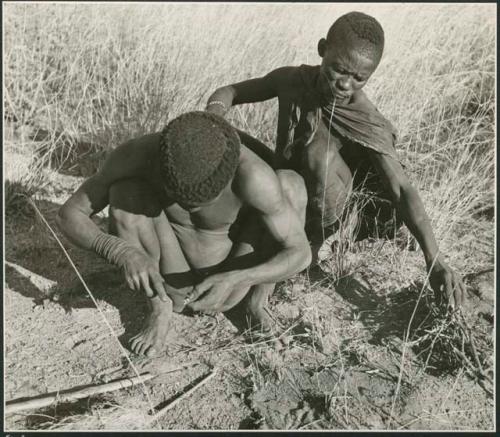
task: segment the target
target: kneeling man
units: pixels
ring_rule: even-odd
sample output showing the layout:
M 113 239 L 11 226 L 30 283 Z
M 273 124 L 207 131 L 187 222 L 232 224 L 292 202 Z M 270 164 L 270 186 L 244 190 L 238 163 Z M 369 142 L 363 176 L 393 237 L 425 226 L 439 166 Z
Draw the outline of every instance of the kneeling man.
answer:
M 123 270 L 129 288 L 146 292 L 151 311 L 141 332 L 131 340 L 131 351 L 149 356 L 163 352 L 172 311 L 181 312 L 187 304 L 192 310 L 206 312 L 227 311 L 238 305 L 239 312 L 251 328 L 271 330 L 271 322 L 266 305 L 275 282 L 286 279 L 308 266 L 311 260 L 311 253 L 304 229 L 307 195 L 302 177 L 290 170 L 275 171 L 246 145 L 246 135 L 240 135 L 222 117 L 205 112 L 188 112 L 171 121 L 162 131 L 131 140 L 113 150 L 100 171 L 85 181 L 59 210 L 58 223 L 64 234 L 74 243 L 83 248 L 92 250 Z M 110 234 L 102 232 L 90 218 L 104 208 L 110 206 Z

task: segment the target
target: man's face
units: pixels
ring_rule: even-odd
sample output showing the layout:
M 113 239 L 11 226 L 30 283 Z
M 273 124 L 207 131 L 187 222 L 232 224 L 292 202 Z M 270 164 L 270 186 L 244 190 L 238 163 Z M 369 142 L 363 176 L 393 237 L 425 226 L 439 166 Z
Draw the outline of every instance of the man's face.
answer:
M 320 68 L 320 76 L 318 82 L 319 90 L 326 102 L 330 102 L 334 100 L 342 102 L 348 101 L 354 92 L 362 88 L 375 70 L 378 65 L 379 59 L 374 50 L 361 50 L 355 43 L 340 40 L 334 44 L 328 44 L 324 39 L 323 51 L 321 48 L 322 41 L 319 46 L 320 55 L 323 59 Z

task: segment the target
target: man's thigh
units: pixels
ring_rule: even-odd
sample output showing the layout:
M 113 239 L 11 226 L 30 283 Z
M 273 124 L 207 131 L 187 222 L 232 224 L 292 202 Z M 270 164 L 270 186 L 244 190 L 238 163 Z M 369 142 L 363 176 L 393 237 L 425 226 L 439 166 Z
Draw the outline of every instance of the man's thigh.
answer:
M 338 139 L 331 137 L 331 144 L 328 144 L 328 139 L 320 135 L 308 146 L 304 149 L 302 161 L 302 169 L 301 173 L 304 178 L 308 194 L 308 221 L 319 222 L 320 219 L 323 228 L 331 225 L 340 219 L 352 187 L 352 174 L 350 169 L 344 161 L 338 150 L 341 146 Z

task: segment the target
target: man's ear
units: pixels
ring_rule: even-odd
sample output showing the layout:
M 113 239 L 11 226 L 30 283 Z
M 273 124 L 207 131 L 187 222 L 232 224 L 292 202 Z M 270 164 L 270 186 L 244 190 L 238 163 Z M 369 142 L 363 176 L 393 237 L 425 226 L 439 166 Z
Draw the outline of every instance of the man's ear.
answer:
M 321 38 L 318 43 L 318 53 L 321 58 L 323 58 L 326 52 L 327 42 L 325 39 L 326 38 Z

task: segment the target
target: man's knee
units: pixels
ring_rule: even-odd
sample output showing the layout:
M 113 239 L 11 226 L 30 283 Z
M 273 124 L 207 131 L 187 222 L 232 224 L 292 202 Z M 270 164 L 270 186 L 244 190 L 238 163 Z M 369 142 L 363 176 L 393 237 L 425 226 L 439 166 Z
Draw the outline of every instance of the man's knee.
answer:
M 136 234 L 140 228 L 144 228 L 144 227 L 150 219 L 144 216 L 136 215 L 113 206 L 110 206 L 109 211 L 109 216 L 113 231 L 119 236 L 124 236 L 122 235 L 132 233 Z
M 148 207 L 145 203 L 150 202 L 154 207 L 155 201 L 150 190 L 141 181 L 130 179 L 113 184 L 110 190 L 109 196 L 110 200 L 109 215 L 109 232 L 120 237 L 138 247 L 146 251 L 150 256 L 159 261 L 160 259 L 160 248 L 152 216 L 148 212 Z
M 149 218 L 154 218 L 159 216 L 162 211 L 161 205 L 154 191 L 147 182 L 140 179 L 131 178 L 114 183 L 110 188 L 109 195 L 110 207 L 117 211 L 122 211 L 137 216 L 145 216 Z M 131 217 L 124 217 L 127 220 Z
M 337 149 L 334 144 L 329 147 L 319 143 L 317 143 L 312 146 L 307 147 L 304 151 L 302 159 L 303 159 L 302 166 L 305 172 L 309 177 L 313 177 L 317 180 L 327 179 L 329 171 L 336 164 L 339 159 L 339 154 Z
M 308 200 L 307 190 L 302 176 L 292 170 L 278 170 L 277 174 L 284 192 L 294 209 L 299 212 L 305 211 Z

